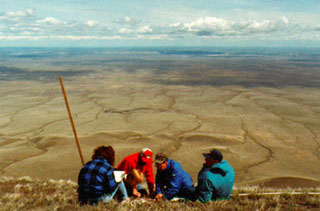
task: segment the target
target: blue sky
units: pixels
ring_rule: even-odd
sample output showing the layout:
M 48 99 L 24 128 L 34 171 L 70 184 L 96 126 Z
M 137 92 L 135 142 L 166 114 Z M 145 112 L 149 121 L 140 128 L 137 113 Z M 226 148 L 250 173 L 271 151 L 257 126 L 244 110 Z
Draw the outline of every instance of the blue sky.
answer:
M 188 0 L 49 0 L 0 0 L 0 46 L 65 46 L 84 47 L 145 46 L 285 46 L 320 47 L 320 0 L 198 0 L 194 1 Z

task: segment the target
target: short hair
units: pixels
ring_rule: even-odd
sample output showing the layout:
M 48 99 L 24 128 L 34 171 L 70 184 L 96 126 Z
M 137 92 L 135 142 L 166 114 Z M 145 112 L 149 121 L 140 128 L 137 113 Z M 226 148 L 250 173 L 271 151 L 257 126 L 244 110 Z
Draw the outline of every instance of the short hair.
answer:
M 102 146 L 104 145 L 97 147 L 95 148 L 92 156 L 92 160 L 96 159 L 100 156 L 102 156 L 107 160 L 109 164 L 113 166 L 115 161 L 115 152 L 111 145 L 107 146 Z
M 156 156 L 155 162 L 156 164 L 160 164 L 165 162 L 168 161 L 168 158 L 166 154 L 162 153 L 157 153 Z

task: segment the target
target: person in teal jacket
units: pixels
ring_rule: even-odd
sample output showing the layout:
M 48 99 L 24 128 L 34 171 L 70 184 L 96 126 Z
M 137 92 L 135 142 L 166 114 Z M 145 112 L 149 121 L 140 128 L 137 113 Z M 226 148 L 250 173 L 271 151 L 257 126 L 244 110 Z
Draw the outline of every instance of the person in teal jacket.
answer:
M 198 185 L 196 189 L 196 199 L 203 203 L 210 201 L 221 200 L 229 199 L 232 193 L 234 182 L 235 175 L 234 171 L 232 167 L 227 160 L 223 160 L 223 156 L 221 152 L 217 149 L 213 149 L 208 153 L 204 153 L 205 161 L 204 165 L 198 175 Z

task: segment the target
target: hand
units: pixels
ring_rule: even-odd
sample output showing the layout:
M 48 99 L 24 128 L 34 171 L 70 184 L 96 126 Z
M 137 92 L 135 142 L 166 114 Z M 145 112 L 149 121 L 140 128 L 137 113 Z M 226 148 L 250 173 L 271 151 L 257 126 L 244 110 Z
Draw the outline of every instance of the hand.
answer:
M 156 189 L 155 186 L 151 188 L 149 188 L 149 196 L 150 198 L 154 198 L 155 197 L 155 193 Z
M 163 196 L 164 195 L 160 193 L 155 196 L 155 200 L 160 200 Z
M 132 194 L 137 197 L 141 197 L 141 193 L 137 191 L 138 190 L 134 188 L 133 191 L 133 193 Z

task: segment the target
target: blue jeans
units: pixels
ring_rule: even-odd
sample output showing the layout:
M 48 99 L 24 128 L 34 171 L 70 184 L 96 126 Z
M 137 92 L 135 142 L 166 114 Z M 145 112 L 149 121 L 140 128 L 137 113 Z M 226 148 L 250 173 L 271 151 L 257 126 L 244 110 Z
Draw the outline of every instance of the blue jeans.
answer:
M 106 203 L 112 200 L 114 196 L 117 192 L 119 190 L 121 195 L 121 199 L 123 200 L 129 197 L 128 196 L 123 180 L 122 182 L 118 183 L 117 187 L 116 188 L 112 193 L 108 194 L 106 194 L 98 198 L 98 202 L 102 200 L 105 204 Z

